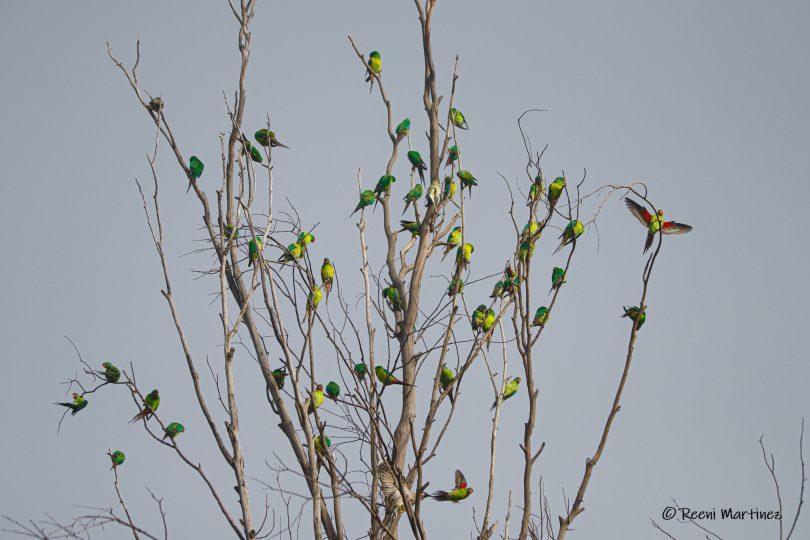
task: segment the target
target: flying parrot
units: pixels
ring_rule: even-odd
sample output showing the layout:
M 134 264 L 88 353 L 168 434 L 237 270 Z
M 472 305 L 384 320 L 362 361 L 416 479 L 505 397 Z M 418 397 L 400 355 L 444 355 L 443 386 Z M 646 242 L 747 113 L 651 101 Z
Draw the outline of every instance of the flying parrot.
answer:
M 376 194 L 371 190 L 365 190 L 360 194 L 360 199 L 358 204 L 350 216 L 354 215 L 359 210 L 372 204 L 376 202 Z
M 396 312 L 402 310 L 402 305 L 398 290 L 394 286 L 390 286 L 383 289 L 382 293 L 392 311 Z
M 396 137 L 397 141 L 401 141 L 403 139 L 408 136 L 410 129 L 410 125 L 411 123 L 409 118 L 406 118 L 396 126 Z
M 453 124 L 457 127 L 461 129 L 468 129 L 468 125 L 466 120 L 462 112 L 454 108 L 450 109 L 451 120 Z
M 502 397 L 502 402 L 507 400 L 517 393 L 519 385 L 521 381 L 521 377 L 517 377 L 509 381 L 505 384 L 504 389 L 501 395 Z M 490 410 L 494 410 L 497 404 L 497 399 L 492 405 Z
M 341 390 L 339 384 L 331 380 L 326 386 L 325 390 L 328 397 L 334 401 L 336 401 L 339 396 Z
M 442 261 L 453 249 L 461 245 L 462 239 L 462 226 L 455 226 L 452 230 L 448 236 L 446 242 L 442 244 L 445 248 L 445 249 Z
M 359 364 L 355 364 L 354 369 L 355 374 L 357 375 L 358 379 L 363 380 L 365 377 L 367 373 L 367 366 L 363 363 L 357 363 Z
M 391 175 L 382 175 L 378 181 L 374 190 L 374 192 L 379 200 L 385 192 L 386 194 L 390 189 L 391 185 L 396 181 L 395 177 Z
M 411 386 L 415 386 L 410 384 L 405 383 L 395 377 L 385 368 L 381 366 L 375 366 L 375 372 L 377 379 L 385 386 L 394 385 Z
M 187 194 L 192 185 L 196 180 L 200 178 L 202 174 L 204 169 L 204 165 L 202 161 L 196 156 L 190 156 L 189 169 L 191 178 L 186 192 Z
M 262 236 L 255 236 L 254 239 L 250 240 L 248 248 L 249 260 L 248 266 L 252 265 L 258 260 L 259 256 L 259 252 L 263 249 Z
M 185 430 L 184 426 L 177 422 L 172 422 L 166 426 L 162 440 L 164 440 L 168 437 L 172 441 L 180 434 L 184 432 Z
M 555 288 L 559 288 L 565 281 L 565 275 L 566 273 L 564 269 L 559 267 L 554 267 L 552 271 L 551 279 L 552 285 L 550 292 L 552 292 Z
M 450 167 L 454 162 L 458 160 L 459 155 L 459 151 L 457 145 L 454 145 L 448 148 L 448 158 L 445 165 L 446 167 Z
M 451 199 L 455 194 L 457 190 L 457 186 L 452 177 L 453 176 L 446 176 L 444 180 L 443 196 L 445 200 Z
M 443 391 L 447 391 L 447 390 L 455 380 L 455 376 L 452 370 L 448 368 L 446 363 L 444 363 L 440 375 L 440 384 Z M 453 404 L 455 397 L 452 392 L 448 392 L 448 397 Z
M 527 204 L 527 206 L 531 206 L 540 200 L 544 192 L 544 184 L 543 179 L 541 174 L 538 174 L 535 178 L 530 188 Z
M 277 262 L 294 262 L 294 261 L 302 258 L 304 254 L 304 247 L 297 242 L 289 245 L 282 253 L 280 257 Z
M 315 237 L 309 232 L 301 232 L 298 237 L 297 243 L 305 248 L 309 244 L 315 242 Z
M 112 465 L 110 470 L 112 470 L 123 464 L 125 460 L 125 455 L 121 450 L 117 450 L 108 455 L 111 459 Z
M 142 419 L 147 419 L 158 409 L 160 402 L 159 390 L 155 389 L 144 397 L 144 409 L 133 417 L 130 424 Z
M 548 320 L 549 314 L 549 309 L 545 306 L 541 306 L 536 312 L 533 319 L 532 326 L 544 326 Z
M 574 220 L 569 222 L 566 227 L 560 235 L 560 243 L 554 253 L 556 253 L 566 245 L 572 243 L 577 238 L 581 236 L 584 231 L 584 225 L 578 220 Z
M 427 166 L 423 160 L 419 152 L 415 150 L 412 150 L 407 153 L 407 157 L 412 166 L 412 171 L 417 170 L 423 185 L 425 181 L 424 176 L 424 171 L 427 170 Z
M 461 182 L 462 188 L 468 188 L 471 196 L 472 187 L 478 185 L 477 179 L 467 170 L 460 169 L 456 174 Z
M 332 286 L 335 275 L 335 271 L 334 267 L 329 258 L 324 258 L 323 263 L 321 269 L 321 274 L 323 287 L 326 291 L 327 297 L 331 291 Z
M 656 215 L 652 214 L 643 206 L 629 198 L 625 198 L 625 202 L 629 210 L 639 221 L 643 225 L 648 228 L 648 232 L 644 249 L 645 254 L 650 249 L 655 235 L 659 230 L 664 234 L 673 234 L 680 235 L 688 233 L 692 230 L 692 226 L 673 221 L 664 221 L 664 211 L 659 209 Z
M 287 376 L 286 367 L 282 366 L 282 367 L 272 370 L 271 374 L 276 384 L 279 389 L 283 389 L 285 382 Z
M 481 303 L 474 311 L 471 318 L 471 323 L 473 331 L 479 331 L 483 326 L 485 318 L 486 318 L 487 306 Z
M 565 177 L 558 177 L 548 186 L 548 200 L 552 209 L 555 206 L 561 195 L 565 186 Z
M 58 405 L 63 406 L 71 410 L 71 415 L 74 416 L 80 411 L 86 407 L 89 401 L 79 394 L 74 392 L 72 395 L 73 402 L 59 402 L 54 404 Z
M 261 145 L 265 147 L 269 146 L 273 148 L 278 147 L 286 148 L 290 148 L 277 140 L 274 132 L 267 129 L 261 129 L 256 131 L 254 136 L 257 142 Z
M 644 312 L 640 312 L 639 308 L 636 306 L 623 306 L 624 314 L 622 317 L 627 317 L 633 321 L 638 320 L 637 330 L 640 330 L 646 320 L 646 309 Z
M 402 228 L 398 231 L 401 232 L 406 231 L 411 233 L 414 236 L 420 236 L 420 223 L 415 221 L 401 220 L 400 224 Z
M 403 212 L 404 213 L 412 203 L 415 205 L 415 202 L 420 199 L 423 193 L 423 188 L 422 184 L 416 184 L 405 196 L 403 200 L 406 202 Z
M 460 470 L 456 470 L 455 475 L 454 488 L 450 492 L 441 490 L 436 491 L 429 496 L 439 501 L 450 501 L 454 503 L 457 503 L 467 498 L 471 494 L 473 493 L 473 488 L 467 486 L 466 479 Z
M 105 371 L 97 371 L 98 374 L 103 376 L 107 383 L 116 383 L 119 381 L 121 374 L 120 370 L 116 366 L 109 362 L 104 362 L 102 365 Z
M 465 243 L 464 245 L 457 248 L 456 263 L 458 265 L 462 265 L 463 268 L 466 268 L 470 262 L 471 256 L 474 250 L 474 246 L 469 243 Z
M 313 414 L 315 409 L 321 406 L 325 399 L 322 385 L 318 384 L 315 389 L 312 393 L 310 397 L 307 397 L 304 405 L 308 415 Z

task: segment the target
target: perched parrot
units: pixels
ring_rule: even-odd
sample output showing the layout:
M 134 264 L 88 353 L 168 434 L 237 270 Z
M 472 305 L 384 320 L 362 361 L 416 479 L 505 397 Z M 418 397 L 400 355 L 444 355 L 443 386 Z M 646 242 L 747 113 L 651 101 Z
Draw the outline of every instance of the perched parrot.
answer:
M 259 252 L 263 249 L 262 236 L 255 236 L 254 239 L 250 240 L 248 248 L 249 260 L 248 266 L 252 265 L 258 260 L 259 256 Z
M 149 103 L 149 110 L 156 113 L 160 113 L 164 107 L 164 103 L 161 97 L 158 96 L 151 99 Z
M 492 309 L 486 309 L 485 316 L 482 325 L 482 329 L 484 332 L 488 332 L 494 324 L 497 318 L 495 311 Z
M 324 455 L 328 448 L 330 448 L 332 443 L 328 436 L 324 436 L 323 439 L 319 435 L 314 438 L 314 449 L 317 454 Z
M 109 454 L 111 459 L 112 465 L 110 470 L 112 470 L 123 464 L 125 461 L 125 455 L 121 450 L 117 450 Z
M 528 240 L 535 241 L 541 236 L 537 234 L 540 229 L 540 223 L 533 221 L 529 221 L 524 227 L 522 231 L 521 238 L 523 241 Z
M 292 244 L 291 244 L 285 249 L 280 257 L 277 262 L 293 262 L 303 257 L 305 248 L 297 242 Z
M 396 474 L 390 465 L 386 462 L 383 462 L 378 465 L 378 472 L 381 491 L 385 500 L 387 506 L 400 512 L 405 512 L 406 508 L 405 500 L 411 507 L 416 501 L 416 494 L 410 490 L 406 481 L 401 475 Z
M 413 203 L 415 206 L 416 201 L 420 199 L 423 193 L 423 188 L 422 184 L 417 184 L 404 196 L 405 206 L 403 212 L 407 211 L 408 207 Z
M 273 148 L 278 147 L 286 148 L 290 148 L 277 140 L 274 132 L 267 129 L 261 129 L 256 131 L 254 136 L 257 142 L 261 145 L 265 147 L 269 146 Z
M 664 234 L 673 234 L 680 235 L 688 233 L 692 230 L 692 226 L 673 221 L 664 221 L 664 211 L 659 209 L 656 215 L 653 215 L 643 206 L 629 198 L 625 198 L 625 202 L 629 210 L 639 221 L 643 225 L 648 228 L 648 232 L 644 249 L 645 254 L 650 249 L 655 235 L 659 230 Z
M 511 264 L 507 264 L 507 265 L 504 270 L 505 276 L 509 278 L 513 278 L 517 276 L 517 272 L 513 267 Z
M 549 309 L 545 306 L 541 306 L 536 312 L 533 319 L 532 326 L 544 326 L 548 320 L 549 314 Z
M 365 190 L 360 194 L 360 199 L 358 204 L 350 216 L 354 215 L 359 210 L 372 204 L 376 202 L 376 194 L 371 190 Z
M 575 239 L 580 237 L 584 231 L 584 225 L 578 220 L 574 220 L 569 222 L 569 223 L 559 237 L 560 243 L 554 253 L 556 253 L 566 245 L 572 243 Z
M 471 323 L 473 331 L 478 331 L 482 329 L 487 312 L 487 306 L 481 303 L 474 311 L 471 317 Z
M 457 190 L 457 186 L 454 181 L 452 176 L 446 176 L 444 180 L 443 196 L 445 200 L 451 199 L 455 194 Z
M 414 236 L 420 236 L 420 223 L 415 221 L 401 220 L 400 224 L 402 228 L 398 231 L 401 232 L 406 231 L 411 233 Z
M 180 434 L 184 432 L 185 430 L 184 426 L 180 423 L 176 422 L 172 422 L 166 426 L 162 440 L 164 440 L 168 437 L 172 441 Z
M 239 229 L 233 226 L 235 225 L 227 224 L 224 227 L 224 231 L 226 239 L 227 238 L 235 238 L 233 239 L 239 238 Z
M 394 176 L 390 175 L 382 175 L 378 181 L 374 190 L 374 194 L 376 195 L 378 199 L 381 198 L 383 194 L 388 192 L 391 186 L 396 180 Z
M 395 377 L 385 368 L 381 366 L 375 366 L 375 373 L 377 378 L 384 386 L 395 385 L 410 386 L 414 386 L 403 382 Z
M 548 186 L 548 199 L 549 203 L 552 208 L 555 206 L 561 195 L 565 186 L 565 177 L 558 177 Z
M 71 415 L 74 416 L 80 411 L 86 407 L 88 403 L 87 399 L 75 392 L 72 395 L 73 402 L 59 402 L 54 404 L 66 407 L 71 410 Z
M 498 281 L 495 285 L 492 292 L 490 296 L 490 298 L 500 298 L 503 296 L 504 292 L 504 282 L 502 281 Z
M 325 387 L 326 395 L 335 402 L 339 396 L 341 390 L 339 384 L 331 380 Z
M 451 120 L 454 125 L 459 128 L 464 129 L 468 129 L 468 125 L 466 120 L 462 112 L 454 108 L 450 109 Z
M 285 382 L 287 376 L 286 367 L 282 366 L 282 367 L 272 370 L 271 374 L 276 384 L 279 389 L 283 389 Z
M 305 247 L 309 244 L 315 242 L 315 237 L 309 232 L 301 232 L 298 237 L 297 243 L 303 247 Z
M 402 310 L 402 305 L 398 290 L 394 286 L 390 286 L 383 289 L 382 293 L 392 311 L 396 312 Z
M 313 414 L 315 409 L 321 406 L 325 399 L 322 385 L 318 384 L 315 389 L 312 393 L 310 397 L 307 397 L 304 405 L 308 415 Z
M 310 310 L 310 309 L 315 310 L 322 299 L 323 295 L 322 290 L 318 286 L 313 283 L 311 290 L 308 297 L 308 304 L 307 309 Z
M 242 135 L 242 143 L 243 145 L 242 154 L 248 154 L 254 162 L 258 163 L 262 163 L 263 159 L 261 152 L 254 146 L 252 144 L 245 135 Z
M 160 402 L 159 390 L 155 389 L 144 397 L 144 409 L 133 417 L 130 424 L 142 419 L 147 419 L 158 409 Z
M 373 51 L 369 54 L 369 58 L 367 62 L 368 68 L 367 78 L 366 78 L 365 82 L 371 82 L 373 88 L 372 72 L 379 75 L 381 68 L 381 57 L 379 51 Z
M 502 402 L 510 398 L 517 393 L 519 385 L 521 381 L 521 377 L 517 377 L 509 381 L 505 384 L 504 389 L 501 395 L 502 397 Z M 494 410 L 497 403 L 497 399 L 492 405 L 490 410 Z
M 323 263 L 321 269 L 321 274 L 323 287 L 326 291 L 327 297 L 331 291 L 332 286 L 335 275 L 335 270 L 329 258 L 324 258 Z
M 472 187 L 478 185 L 477 179 L 467 170 L 460 169 L 456 174 L 461 182 L 462 188 L 468 188 L 471 196 Z
M 531 206 L 540 200 L 544 192 L 544 184 L 543 179 L 541 174 L 538 174 L 535 178 L 530 188 L 527 204 L 527 206 Z
M 550 292 L 559 287 L 565 282 L 565 277 L 566 273 L 564 269 L 559 267 L 554 267 L 552 271 L 551 280 L 552 284 Z
M 505 295 L 509 296 L 517 293 L 520 281 L 519 277 L 516 276 L 511 278 L 506 278 L 503 282 L 503 290 Z
M 450 167 L 454 162 L 458 160 L 459 155 L 459 151 L 457 145 L 454 145 L 448 148 L 448 157 L 445 166 Z
M 461 245 L 462 239 L 462 226 L 455 226 L 452 230 L 448 236 L 446 242 L 442 244 L 445 248 L 442 260 L 454 249 Z
M 623 306 L 624 313 L 621 317 L 627 317 L 633 321 L 638 320 L 637 330 L 640 330 L 646 320 L 646 309 L 644 312 L 640 312 L 639 308 L 636 306 Z
M 363 363 L 359 363 L 354 365 L 354 371 L 357 376 L 359 380 L 364 380 L 368 370 L 366 365 Z
M 473 493 L 473 488 L 467 486 L 466 479 L 460 470 L 455 470 L 455 479 L 453 491 L 446 491 L 440 490 L 436 491 L 429 496 L 439 501 L 450 501 L 454 503 L 457 503 L 467 498 L 471 494 Z
M 411 123 L 409 118 L 406 118 L 396 126 L 396 135 L 397 141 L 400 141 L 409 135 L 410 128 Z
M 455 376 L 450 368 L 448 368 L 446 363 L 444 363 L 440 375 L 440 384 L 443 391 L 447 391 L 447 390 L 455 380 Z M 454 396 L 452 392 L 448 392 L 448 398 L 450 399 L 451 403 L 454 402 Z
M 463 292 L 464 288 L 464 281 L 460 279 L 455 279 L 451 281 L 448 287 L 447 292 L 447 296 L 451 297 Z
M 463 269 L 467 267 L 471 259 L 471 255 L 474 251 L 474 246 L 469 243 L 465 243 L 464 245 L 457 248 L 456 263 L 458 265 L 462 265 Z
M 204 169 L 204 165 L 202 161 L 196 156 L 190 156 L 189 169 L 191 177 L 187 189 L 186 194 L 189 191 L 192 185 L 196 180 L 200 178 L 202 174 Z
M 536 246 L 535 241 L 526 240 L 521 242 L 518 254 L 521 261 L 525 261 L 533 256 Z
M 427 170 L 427 166 L 423 160 L 419 152 L 415 150 L 412 150 L 407 153 L 407 157 L 412 166 L 412 171 L 417 170 L 423 185 L 425 181 L 424 176 L 424 171 Z
M 116 383 L 119 381 L 121 374 L 120 370 L 116 366 L 109 362 L 104 362 L 102 365 L 105 371 L 98 371 L 97 373 L 105 378 L 107 383 Z

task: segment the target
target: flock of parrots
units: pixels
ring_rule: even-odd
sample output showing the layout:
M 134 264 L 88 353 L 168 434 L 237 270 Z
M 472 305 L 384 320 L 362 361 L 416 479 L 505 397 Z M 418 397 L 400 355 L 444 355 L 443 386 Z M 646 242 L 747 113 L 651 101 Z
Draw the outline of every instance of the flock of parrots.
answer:
M 628 209 L 647 230 L 644 252 L 649 250 L 657 233 L 670 234 L 685 234 L 692 230 L 691 226 L 672 221 L 665 221 L 662 209 L 653 214 L 632 199 L 624 198 Z M 413 503 L 416 495 L 398 481 L 389 465 L 383 462 L 380 466 L 380 481 L 385 499 L 395 501 L 395 506 L 404 511 L 403 494 Z M 565 177 L 557 177 L 545 190 L 542 176 L 538 174 L 530 187 L 527 204 L 530 206 L 545 197 L 553 210 L 565 187 Z M 471 244 L 462 242 L 462 228 L 456 225 L 442 245 L 444 249 L 443 259 L 455 249 L 457 270 L 467 268 L 475 247 Z M 412 149 L 406 154 L 413 173 L 417 173 L 421 181 L 404 196 L 405 211 L 423 196 L 424 172 L 429 169 L 418 151 Z M 311 284 L 307 308 L 315 310 L 323 297 L 323 290 L 330 294 L 336 270 L 329 258 L 324 258 L 321 270 L 322 285 Z M 494 310 L 481 303 L 472 313 L 471 323 L 474 333 L 483 333 L 488 347 L 497 316 Z M 373 190 L 362 191 L 357 205 L 351 215 L 373 204 L 388 193 L 396 179 L 393 175 L 383 175 Z M 326 397 L 337 401 L 341 391 L 337 382 L 331 381 L 324 387 L 319 383 L 306 400 L 304 407 L 309 415 L 324 403 Z M 446 501 L 458 502 L 468 497 L 473 491 L 460 471 L 456 469 L 453 489 L 424 496 Z M 309 244 L 316 241 L 310 232 L 301 232 L 296 241 L 284 250 L 277 262 L 293 263 L 303 257 Z M 516 293 L 520 277 L 511 265 L 507 265 L 502 278 L 495 285 L 489 298 L 501 298 Z M 533 255 L 539 223 L 531 221 L 523 228 L 518 255 L 522 261 Z M 571 220 L 561 234 L 554 254 L 583 234 L 585 227 L 579 220 Z M 434 204 L 454 198 L 457 188 L 452 176 L 446 176 L 441 194 L 428 191 L 427 204 Z M 156 389 L 145 396 L 143 409 L 131 421 L 148 420 L 160 403 L 159 393 Z M 253 137 L 260 146 L 286 148 L 269 129 L 259 129 Z M 376 379 L 384 386 L 395 385 L 411 386 L 397 378 L 383 366 L 375 366 Z M 382 65 L 380 53 L 373 50 L 369 56 L 366 82 L 373 84 L 374 77 L 380 73 Z M 398 290 L 391 285 L 382 289 L 382 295 L 391 311 L 402 311 Z M 256 236 L 248 242 L 248 266 L 257 263 L 263 247 L 261 236 Z M 190 181 L 189 188 L 203 174 L 204 164 L 197 156 L 191 156 L 188 167 Z M 646 313 L 636 306 L 625 306 L 623 316 L 635 321 L 639 330 L 646 321 Z M 109 362 L 105 362 L 99 374 L 107 383 L 118 383 L 121 371 Z M 73 393 L 73 401 L 56 404 L 67 407 L 73 416 L 86 407 L 89 401 L 78 393 Z M 502 402 L 517 394 L 521 377 L 506 379 L 501 396 Z M 260 164 L 263 160 L 262 155 L 243 134 L 241 152 Z M 455 173 L 462 187 L 470 190 L 479 183 L 468 170 L 460 169 Z M 440 374 L 440 385 L 445 392 L 455 382 L 455 373 L 444 364 Z M 468 130 L 469 126 L 461 110 L 450 108 L 450 121 L 459 129 Z M 551 276 L 551 293 L 565 282 L 565 269 L 554 266 Z M 542 305 L 535 313 L 531 326 L 543 327 L 549 319 L 549 309 Z M 166 427 L 164 437 L 172 440 L 186 430 L 182 424 L 172 421 Z M 409 136 L 411 122 L 407 117 L 396 126 L 396 136 L 399 141 Z M 315 451 L 322 455 L 331 445 L 331 439 L 319 435 L 314 440 Z M 458 145 L 449 146 L 446 166 L 454 170 L 459 157 Z M 285 366 L 271 371 L 278 388 L 283 389 L 287 374 Z M 400 230 L 420 235 L 419 222 L 402 220 Z M 460 279 L 451 281 L 447 291 L 448 297 L 463 292 L 464 284 Z M 125 463 L 125 454 L 118 449 L 110 454 L 113 469 Z M 360 382 L 365 379 L 368 369 L 364 363 L 354 365 L 354 371 Z M 226 225 L 225 235 L 238 239 L 239 231 L 230 225 Z M 454 393 L 448 392 L 449 400 L 454 401 Z M 490 410 L 497 406 L 496 400 Z

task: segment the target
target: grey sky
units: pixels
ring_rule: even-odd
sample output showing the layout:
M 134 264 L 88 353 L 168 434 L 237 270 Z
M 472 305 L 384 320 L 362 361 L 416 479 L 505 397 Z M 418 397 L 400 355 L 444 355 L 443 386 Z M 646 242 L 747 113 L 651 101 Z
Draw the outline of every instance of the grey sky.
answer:
M 498 271 L 507 255 L 498 243 L 509 236 L 508 198 L 497 172 L 524 185 L 524 153 L 515 120 L 525 108 L 549 109 L 526 122 L 535 145 L 549 144 L 544 170 L 576 177 L 587 167 L 590 187 L 643 180 L 668 216 L 696 227 L 687 237 L 668 237 L 653 278 L 648 322 L 640 336 L 629 387 L 572 538 L 653 538 L 649 521 L 674 499 L 691 508 L 775 508 L 774 492 L 756 441 L 762 433 L 777 461 L 784 497 L 791 511 L 799 486 L 797 441 L 801 417 L 809 414 L 806 305 L 810 299 L 806 222 L 810 133 L 810 3 L 799 1 L 502 2 L 501 7 L 443 0 L 434 19 L 434 47 L 442 92 L 448 94 L 453 57 L 460 54 L 459 105 L 470 120 L 461 156 L 482 183 L 470 201 L 467 233 L 476 245 L 473 273 L 479 277 Z M 230 495 L 230 483 L 192 399 L 187 370 L 160 290 L 162 280 L 133 178 L 147 179 L 153 127 L 106 56 L 105 40 L 129 65 L 138 33 L 142 33 L 141 79 L 147 89 L 162 96 L 185 153 L 206 156 L 210 197 L 219 148 L 217 134 L 227 127 L 221 92 L 233 93 L 237 68 L 236 33 L 226 2 L 8 3 L 0 20 L 1 106 L 0 161 L 4 164 L 0 219 L 7 238 L 2 322 L 5 359 L 1 382 L 5 439 L 0 462 L 0 512 L 20 518 L 38 518 L 44 510 L 64 519 L 77 512 L 70 503 L 102 506 L 114 503 L 105 450 L 116 445 L 129 455 L 122 481 L 133 510 L 147 527 L 157 523 L 144 486 L 165 497 L 172 532 L 183 538 L 223 536 L 228 531 L 198 477 L 126 421 L 133 413 L 128 396 L 110 392 L 90 397 L 90 407 L 55 434 L 63 381 L 78 368 L 68 334 L 90 364 L 134 362 L 142 386 L 160 386 L 167 414 L 186 423 L 185 445 Z M 355 222 L 346 217 L 355 203 L 356 169 L 362 167 L 366 185 L 378 177 L 388 157 L 382 103 L 368 91 L 346 35 L 351 33 L 362 50 L 381 50 L 385 81 L 398 117 L 411 116 L 416 147 L 426 153 L 418 22 L 412 2 L 320 2 L 264 2 L 257 7 L 246 126 L 259 126 L 268 110 L 279 137 L 293 149 L 274 154 L 277 204 L 296 203 L 305 223 L 320 222 L 314 254 L 333 257 L 350 299 L 360 290 Z M 553 509 L 562 512 L 562 491 L 573 497 L 587 456 L 593 452 L 621 370 L 628 329 L 619 306 L 638 300 L 644 232 L 614 197 L 599 219 L 599 253 L 595 228 L 588 231 L 539 357 L 539 441 L 548 441 L 535 474 L 543 476 Z M 178 257 L 199 246 L 200 205 L 185 192 L 185 181 L 164 150 L 160 168 L 174 286 L 197 361 L 220 356 L 217 311 L 208 305 L 214 284 L 188 272 L 206 264 L 205 257 Z M 432 488 L 449 482 L 453 467 L 461 467 L 477 490 L 467 505 L 425 506 L 427 524 L 447 537 L 467 537 L 473 509 L 484 512 L 491 390 L 480 365 L 466 395 L 480 392 L 481 402 L 461 412 L 430 472 Z M 247 458 L 255 477 L 272 478 L 261 462 L 287 450 L 264 400 L 255 367 L 245 354 L 239 368 Z M 499 441 L 498 515 L 502 522 L 507 488 L 516 486 L 526 396 L 506 404 Z M 775 537 L 775 522 L 705 523 L 732 538 Z M 381 264 L 379 214 L 369 216 L 375 268 Z M 543 271 L 536 279 L 545 287 L 553 243 L 547 238 L 539 254 Z M 490 291 L 490 279 L 466 295 L 468 305 Z M 427 275 L 447 273 L 436 261 Z M 385 404 L 399 411 L 393 392 Z M 810 529 L 806 512 L 801 534 Z

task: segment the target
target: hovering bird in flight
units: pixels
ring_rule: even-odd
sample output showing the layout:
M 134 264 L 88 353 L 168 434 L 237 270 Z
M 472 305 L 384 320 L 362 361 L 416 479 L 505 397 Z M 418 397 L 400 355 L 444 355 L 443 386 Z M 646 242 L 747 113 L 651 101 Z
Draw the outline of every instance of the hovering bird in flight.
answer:
M 637 218 L 641 224 L 648 228 L 648 232 L 644 249 L 645 254 L 649 250 L 653 242 L 655 235 L 659 230 L 664 234 L 675 234 L 680 235 L 688 233 L 692 230 L 692 226 L 673 221 L 664 221 L 664 212 L 660 208 L 654 216 L 643 206 L 631 199 L 625 197 L 625 202 L 631 214 Z

